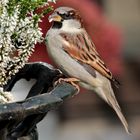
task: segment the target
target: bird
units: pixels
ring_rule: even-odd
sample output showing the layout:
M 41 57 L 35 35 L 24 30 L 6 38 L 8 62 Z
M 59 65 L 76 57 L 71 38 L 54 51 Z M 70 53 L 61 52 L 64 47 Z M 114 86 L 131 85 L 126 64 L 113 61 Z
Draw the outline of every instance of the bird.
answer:
M 85 88 L 86 89 L 93 91 L 99 95 L 108 105 L 112 107 L 118 116 L 122 123 L 127 133 L 129 134 L 131 133 L 127 122 L 123 114 L 115 96 L 113 89 L 111 85 L 112 81 L 117 87 L 119 86 L 119 82 L 114 78 L 111 72 L 107 67 L 97 50 L 92 40 L 88 34 L 84 26 L 83 20 L 81 16 L 78 11 L 73 8 L 63 6 L 65 7 L 60 7 L 56 8 L 52 14 L 48 17 L 49 22 L 52 22 L 52 25 L 48 31 L 45 38 L 45 42 L 47 47 L 47 51 L 49 56 L 57 67 L 58 67 L 67 78 L 63 79 L 65 81 L 69 82 L 78 88 L 80 86 Z

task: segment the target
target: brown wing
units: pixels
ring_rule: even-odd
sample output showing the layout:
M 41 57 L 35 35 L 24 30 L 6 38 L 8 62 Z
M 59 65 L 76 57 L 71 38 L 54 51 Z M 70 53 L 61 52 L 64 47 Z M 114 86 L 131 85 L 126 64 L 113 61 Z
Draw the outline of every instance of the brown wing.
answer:
M 75 35 L 71 34 L 61 34 L 63 33 L 59 34 L 64 38 L 64 46 L 63 46 L 65 51 L 75 59 L 76 59 L 81 62 L 85 63 L 89 65 L 99 72 L 100 73 L 109 79 L 113 81 L 117 81 L 112 77 L 112 74 L 100 57 L 97 51 L 96 50 L 95 46 L 91 40 L 85 30 L 83 33 Z

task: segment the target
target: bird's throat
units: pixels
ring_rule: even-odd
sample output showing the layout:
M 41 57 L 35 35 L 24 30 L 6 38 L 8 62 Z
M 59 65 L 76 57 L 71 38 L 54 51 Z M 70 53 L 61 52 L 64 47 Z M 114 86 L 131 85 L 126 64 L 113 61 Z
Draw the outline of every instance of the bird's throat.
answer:
M 62 22 L 55 22 L 57 21 L 53 22 L 52 28 L 59 29 L 62 27 Z

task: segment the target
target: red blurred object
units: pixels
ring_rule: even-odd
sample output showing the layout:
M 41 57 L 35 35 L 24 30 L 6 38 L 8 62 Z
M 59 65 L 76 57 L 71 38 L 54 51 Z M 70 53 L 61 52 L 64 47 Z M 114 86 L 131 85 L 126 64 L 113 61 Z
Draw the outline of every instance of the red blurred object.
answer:
M 72 7 L 78 10 L 83 18 L 85 27 L 87 31 L 90 35 L 92 39 L 95 44 L 98 51 L 103 59 L 114 75 L 120 75 L 122 66 L 121 65 L 121 60 L 122 62 L 121 55 L 121 50 L 122 38 L 120 29 L 112 24 L 113 23 L 110 23 L 104 15 L 103 12 L 100 7 L 95 4 L 96 3 L 89 1 L 91 0 L 58 0 L 57 4 L 53 6 L 56 8 L 60 6 L 67 6 Z M 42 45 L 38 44 L 36 46 L 35 52 L 30 59 L 30 61 L 43 61 L 50 62 L 50 59 L 49 61 L 48 57 L 44 43 L 40 44 Z M 47 31 L 50 27 L 50 23 L 48 21 L 48 17 L 46 16 L 41 20 L 44 22 L 40 23 L 40 28 L 41 26 L 43 33 L 43 35 L 44 37 Z

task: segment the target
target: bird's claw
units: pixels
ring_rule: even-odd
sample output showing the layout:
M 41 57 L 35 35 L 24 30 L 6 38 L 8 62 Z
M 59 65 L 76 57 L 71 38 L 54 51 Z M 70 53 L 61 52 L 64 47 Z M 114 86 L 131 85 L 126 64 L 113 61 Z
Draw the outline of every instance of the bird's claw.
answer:
M 59 78 L 54 84 L 55 86 L 63 82 L 65 82 L 69 83 L 74 86 L 77 90 L 77 92 L 78 94 L 80 90 L 79 86 L 74 82 L 79 82 L 80 80 L 76 78 Z

